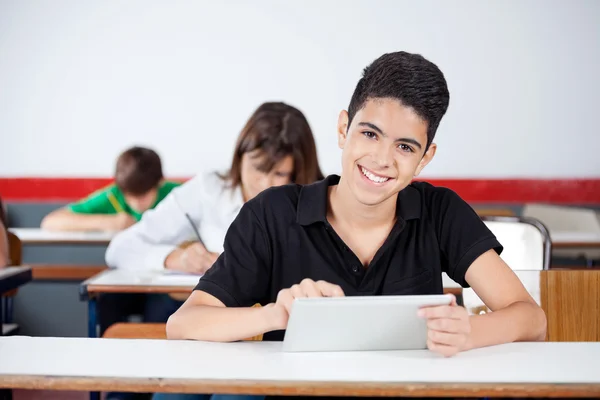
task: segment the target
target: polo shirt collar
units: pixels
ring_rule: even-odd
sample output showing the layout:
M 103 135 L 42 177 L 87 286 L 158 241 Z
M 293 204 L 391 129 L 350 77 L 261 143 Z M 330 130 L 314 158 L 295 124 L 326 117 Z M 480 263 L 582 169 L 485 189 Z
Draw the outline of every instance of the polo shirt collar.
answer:
M 305 226 L 317 222 L 326 222 L 328 194 L 328 187 L 339 184 L 340 176 L 336 175 L 330 175 L 324 179 L 311 184 L 305 185 L 301 188 L 298 201 L 296 220 L 301 225 Z M 396 215 L 404 220 L 417 219 L 421 217 L 421 197 L 419 191 L 410 184 L 398 194 L 396 209 Z

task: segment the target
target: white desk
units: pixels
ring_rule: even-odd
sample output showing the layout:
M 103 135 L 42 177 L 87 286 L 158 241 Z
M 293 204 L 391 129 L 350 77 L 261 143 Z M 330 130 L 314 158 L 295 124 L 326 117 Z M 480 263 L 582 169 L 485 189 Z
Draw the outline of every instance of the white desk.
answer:
M 88 302 L 88 336 L 93 338 L 98 336 L 97 318 L 97 306 L 96 297 L 101 294 L 106 293 L 152 293 L 175 294 L 184 294 L 189 295 L 197 284 L 200 278 L 200 275 L 192 275 L 176 273 L 171 273 L 159 271 L 144 271 L 113 269 L 108 269 L 84 281 L 80 286 L 80 299 Z
M 89 293 L 125 292 L 130 293 L 158 293 L 191 292 L 198 282 L 201 276 L 187 274 L 157 271 L 139 271 L 116 269 L 109 269 L 98 274 L 82 283 L 82 287 Z M 450 278 L 444 273 L 442 277 L 444 288 L 460 288 L 461 286 Z
M 0 295 L 7 292 L 17 288 L 22 285 L 26 283 L 32 279 L 31 268 L 27 266 L 8 266 L 10 267 L 0 268 Z
M 593 267 L 600 258 L 600 232 L 586 231 L 551 231 L 550 233 L 554 255 L 573 259 L 577 258 L 584 257 L 587 267 Z
M 600 247 L 600 233 L 594 232 L 583 232 L 553 231 L 555 232 L 550 232 L 550 234 L 553 246 L 558 247 Z
M 101 231 L 87 232 L 60 232 L 44 230 L 39 228 L 9 228 L 9 231 L 15 234 L 20 239 L 23 244 L 108 244 L 116 233 L 117 232 L 105 232 Z
M 586 248 L 600 248 L 600 213 L 590 208 L 584 208 L 531 203 L 524 206 L 522 212 L 523 216 L 535 218 L 540 221 L 546 226 L 550 233 L 554 247 L 559 248 L 567 248 L 571 247 Z
M 81 284 L 82 294 L 112 293 L 116 292 L 121 293 L 190 293 L 197 284 L 201 275 L 195 275 L 157 271 L 144 271 L 113 269 L 109 269 L 100 273 L 85 281 Z
M 600 354 L 600 343 L 516 343 L 464 352 L 452 358 L 443 358 L 427 351 L 352 352 L 336 353 L 282 353 L 281 342 L 253 342 L 217 343 L 182 341 L 25 337 L 0 338 L 0 388 L 46 389 L 92 391 L 117 391 L 274 394 L 384 396 L 505 396 L 509 395 L 542 397 L 547 395 L 571 397 L 600 395 L 600 375 L 596 369 Z

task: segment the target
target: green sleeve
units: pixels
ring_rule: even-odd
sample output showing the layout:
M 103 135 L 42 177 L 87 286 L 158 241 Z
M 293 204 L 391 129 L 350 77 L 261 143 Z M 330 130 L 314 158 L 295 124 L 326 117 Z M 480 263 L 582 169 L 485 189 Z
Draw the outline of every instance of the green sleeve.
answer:
M 66 208 L 75 213 L 90 214 L 114 214 L 117 212 L 111 200 L 111 197 L 115 200 L 113 191 L 111 187 L 94 192 L 86 198 L 75 203 L 69 204 Z
M 157 198 L 156 204 L 157 204 L 165 198 L 172 190 L 181 185 L 181 183 L 172 181 L 165 181 L 161 187 L 159 188 Z

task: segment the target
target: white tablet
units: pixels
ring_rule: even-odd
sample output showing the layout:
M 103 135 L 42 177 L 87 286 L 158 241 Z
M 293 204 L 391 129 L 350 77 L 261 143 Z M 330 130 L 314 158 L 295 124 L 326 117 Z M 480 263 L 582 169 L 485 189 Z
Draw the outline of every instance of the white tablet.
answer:
M 415 296 L 355 296 L 331 298 L 301 298 L 294 301 L 284 338 L 283 351 L 288 352 L 333 351 L 398 350 L 413 349 L 426 349 L 427 329 L 425 320 L 417 316 L 418 309 L 424 306 L 449 305 L 451 301 L 451 295 L 417 295 Z

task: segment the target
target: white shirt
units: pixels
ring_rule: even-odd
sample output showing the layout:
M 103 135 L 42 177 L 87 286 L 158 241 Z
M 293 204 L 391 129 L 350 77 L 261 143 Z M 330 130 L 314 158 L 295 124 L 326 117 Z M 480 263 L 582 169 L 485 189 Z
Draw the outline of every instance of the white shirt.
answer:
M 153 209 L 146 211 L 139 222 L 118 234 L 111 240 L 105 255 L 106 265 L 115 268 L 145 270 L 162 270 L 167 256 L 181 244 L 186 241 L 197 241 L 196 235 L 185 213 L 189 215 L 197 228 L 201 238 L 208 250 L 212 252 L 222 253 L 224 240 L 227 230 L 239 212 L 243 204 L 243 196 L 240 187 L 232 190 L 227 187 L 225 182 L 213 172 L 198 175 L 175 189 Z

